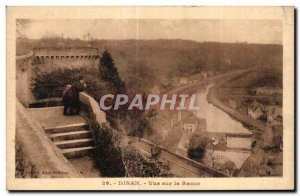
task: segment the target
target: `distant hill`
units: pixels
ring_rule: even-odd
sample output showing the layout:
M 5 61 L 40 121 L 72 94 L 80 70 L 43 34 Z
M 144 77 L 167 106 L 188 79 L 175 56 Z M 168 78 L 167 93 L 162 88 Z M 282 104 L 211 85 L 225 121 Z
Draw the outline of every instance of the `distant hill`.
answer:
M 163 83 L 167 83 L 171 78 L 175 77 L 188 76 L 199 73 L 203 71 L 226 71 L 257 66 L 258 68 L 277 69 L 282 70 L 282 45 L 258 44 L 236 43 L 227 43 L 199 42 L 184 40 L 97 40 L 88 42 L 80 40 L 55 38 L 50 39 L 32 40 L 25 39 L 17 41 L 17 54 L 23 54 L 30 51 L 32 48 L 41 47 L 59 47 L 63 48 L 74 47 L 84 47 L 88 46 L 95 47 L 102 49 L 107 49 L 112 55 L 118 69 L 121 77 L 125 80 L 127 84 L 134 83 L 137 89 L 146 89 L 151 88 L 155 85 L 159 85 Z
M 263 69 L 259 69 L 251 72 L 249 74 L 237 77 L 221 85 L 222 87 L 231 88 L 248 88 L 253 89 L 259 87 L 269 87 L 282 88 L 283 83 L 282 78 L 282 74 L 283 73 L 278 70 Z

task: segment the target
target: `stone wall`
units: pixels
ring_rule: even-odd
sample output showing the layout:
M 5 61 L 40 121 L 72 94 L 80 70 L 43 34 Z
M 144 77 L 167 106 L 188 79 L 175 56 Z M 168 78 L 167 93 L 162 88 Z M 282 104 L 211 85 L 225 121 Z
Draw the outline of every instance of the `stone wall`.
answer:
M 16 178 L 51 178 L 82 177 L 73 167 L 49 138 L 45 132 L 41 124 L 33 117 L 30 114 L 24 107 L 17 99 L 16 110 L 16 172 L 15 174 Z
M 33 60 L 33 52 L 30 53 L 25 55 L 19 56 L 16 57 L 16 95 L 19 100 L 24 106 L 28 106 L 28 104 L 34 100 L 33 95 L 31 92 L 30 87 L 30 83 L 31 79 L 32 71 L 31 65 Z
M 79 48 L 57 49 L 41 48 L 37 48 L 33 50 L 33 57 L 34 65 L 38 66 L 38 70 L 42 72 L 50 72 L 58 68 L 66 68 L 70 69 L 77 68 L 94 68 L 98 65 L 99 61 L 100 58 L 99 53 L 97 48 Z
M 36 75 L 40 73 L 49 73 L 57 69 L 62 69 L 85 68 L 94 68 L 98 66 L 100 58 L 99 53 L 97 48 L 80 48 L 58 49 L 41 48 L 37 48 L 28 54 L 16 57 L 16 91 L 17 97 L 23 105 L 27 107 L 31 103 L 35 101 L 34 97 L 31 91 L 31 84 Z
M 99 52 L 97 48 L 72 48 L 62 49 L 56 48 L 58 49 L 52 48 L 35 48 L 33 51 L 34 56 L 37 58 L 47 58 L 54 59 L 65 58 L 69 56 L 71 58 L 89 58 L 92 56 L 99 56 Z
M 81 104 L 85 105 L 90 108 L 89 109 L 92 114 L 95 118 L 95 119 L 99 124 L 108 122 L 107 121 L 106 118 L 106 114 L 102 111 L 100 109 L 99 105 L 95 99 L 94 99 L 86 93 L 82 92 L 81 92 L 79 97 Z

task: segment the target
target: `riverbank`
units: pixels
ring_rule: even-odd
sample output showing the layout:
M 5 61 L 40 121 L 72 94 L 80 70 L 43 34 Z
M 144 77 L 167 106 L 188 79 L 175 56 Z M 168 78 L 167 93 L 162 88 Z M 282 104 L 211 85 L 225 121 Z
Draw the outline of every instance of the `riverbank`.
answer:
M 252 131 L 257 135 L 257 139 L 255 143 L 252 148 L 252 153 L 244 163 L 237 175 L 241 177 L 260 176 L 282 176 L 282 152 L 278 152 L 274 151 L 274 133 L 272 128 L 264 124 L 257 121 L 246 115 L 242 114 L 234 109 L 230 108 L 221 101 L 218 96 L 218 92 L 219 85 L 216 85 L 210 88 L 207 98 L 209 102 L 220 109 L 228 114 L 233 118 L 239 121 L 245 125 L 253 128 Z
M 217 96 L 217 91 L 218 85 L 214 85 L 216 86 L 211 87 L 208 94 L 207 98 L 209 102 L 210 103 L 217 107 L 228 114 L 232 117 L 244 124 L 248 126 L 253 127 L 255 131 L 255 133 L 265 133 L 271 131 L 272 131 L 272 129 L 264 124 L 257 121 L 246 115 L 240 113 L 234 109 L 231 108 L 227 106 L 220 101 Z

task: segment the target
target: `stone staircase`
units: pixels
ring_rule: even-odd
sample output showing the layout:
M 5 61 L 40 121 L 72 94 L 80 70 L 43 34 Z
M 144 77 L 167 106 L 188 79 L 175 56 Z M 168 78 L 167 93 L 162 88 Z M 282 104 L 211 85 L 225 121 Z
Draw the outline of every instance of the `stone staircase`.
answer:
M 87 124 L 83 124 L 81 125 L 74 125 L 66 127 L 45 128 L 46 133 L 48 133 L 50 138 L 58 148 L 60 148 L 62 152 L 66 158 L 72 158 L 81 157 L 89 154 L 94 148 L 94 141 L 92 137 L 92 131 L 88 129 L 88 128 Z
M 49 135 L 49 137 L 54 143 L 61 151 L 67 159 L 77 158 L 89 155 L 94 148 L 94 140 L 92 136 L 92 131 L 90 130 L 86 121 L 83 117 L 79 115 L 71 116 L 63 116 L 63 107 L 50 107 L 46 108 L 33 108 L 29 109 L 32 115 L 36 117 L 41 123 L 44 127 L 45 132 Z

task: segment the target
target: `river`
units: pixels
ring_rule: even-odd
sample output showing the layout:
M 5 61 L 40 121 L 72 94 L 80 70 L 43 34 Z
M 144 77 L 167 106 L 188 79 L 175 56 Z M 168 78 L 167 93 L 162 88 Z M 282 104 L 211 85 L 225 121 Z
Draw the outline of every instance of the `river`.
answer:
M 253 133 L 249 129 L 245 128 L 242 124 L 231 117 L 228 114 L 216 107 L 212 104 L 208 102 L 207 97 L 209 90 L 212 85 L 208 85 L 202 86 L 197 91 L 197 99 L 196 103 L 200 109 L 194 112 L 195 115 L 202 118 L 205 118 L 207 123 L 207 132 L 217 132 L 238 133 Z M 239 169 L 250 154 L 249 152 L 244 152 L 222 151 L 216 151 L 212 152 L 217 156 L 223 156 L 234 162 Z M 251 139 L 245 138 L 235 138 L 227 137 L 227 147 L 236 148 L 242 148 L 251 149 Z
M 207 122 L 207 130 L 210 131 L 217 132 L 238 133 L 251 133 L 247 128 L 243 127 L 243 125 L 239 122 L 233 119 L 226 113 L 208 102 L 207 97 L 207 96 L 209 89 L 212 85 L 208 85 L 206 86 L 202 86 L 197 92 L 197 98 L 196 105 L 200 107 L 198 111 L 194 112 L 198 117 L 205 118 Z
M 228 114 L 216 107 L 212 104 L 207 101 L 207 96 L 209 89 L 212 85 L 211 84 L 207 85 L 204 85 L 197 88 L 196 94 L 197 96 L 196 105 L 199 106 L 199 110 L 192 112 L 197 116 L 201 118 L 205 118 L 207 125 L 207 130 L 205 131 L 211 132 L 215 132 L 238 133 L 253 133 L 249 129 L 245 128 L 242 124 L 231 117 Z M 229 160 L 235 163 L 236 167 L 240 168 L 245 161 L 249 156 L 251 152 L 233 151 L 216 151 L 212 152 L 208 150 L 208 153 L 212 156 L 221 158 Z M 251 149 L 251 139 L 245 138 L 227 137 L 227 147 L 234 148 L 238 148 Z M 186 138 L 182 137 L 179 143 L 178 148 L 185 151 L 188 149 L 183 149 L 183 144 L 187 142 Z

